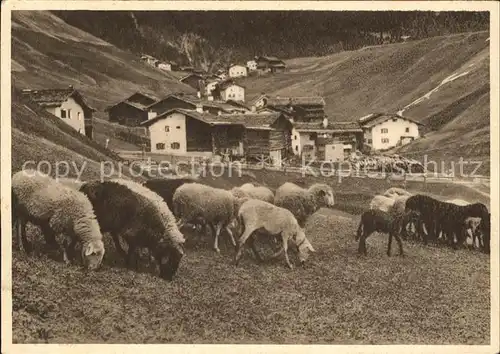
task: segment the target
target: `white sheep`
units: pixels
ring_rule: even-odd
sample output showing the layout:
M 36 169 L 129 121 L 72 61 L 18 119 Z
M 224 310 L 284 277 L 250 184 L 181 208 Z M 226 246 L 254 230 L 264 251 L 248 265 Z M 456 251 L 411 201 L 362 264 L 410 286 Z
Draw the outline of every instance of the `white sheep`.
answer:
M 256 186 L 251 183 L 246 183 L 239 187 L 242 191 L 243 191 L 247 193 L 250 198 L 261 200 L 271 203 L 271 204 L 274 203 L 274 197 L 275 197 L 272 191 L 268 188 L 264 186 Z
M 381 195 L 376 195 L 371 201 L 369 205 L 369 209 L 376 209 L 389 213 L 391 208 L 394 204 L 395 203 L 395 199 L 391 198 Z
M 55 181 L 73 189 L 77 190 L 86 182 L 81 181 L 77 179 L 64 177 L 59 177 L 55 179 Z
M 314 184 L 307 189 L 302 188 L 295 184 L 288 182 L 286 182 L 277 189 L 274 200 L 275 205 L 286 209 L 292 212 L 301 227 L 304 228 L 306 222 L 309 217 L 322 207 L 334 207 L 334 196 L 332 188 L 325 184 Z
M 25 227 L 28 221 L 40 227 L 48 245 L 59 249 L 55 236 L 62 234 L 71 238 L 71 244 L 68 244 L 66 238 L 64 244 L 64 257 L 66 262 L 70 250 L 73 250 L 79 241 L 82 245 L 82 260 L 86 268 L 92 270 L 98 268 L 102 261 L 105 251 L 102 235 L 92 205 L 83 193 L 65 186 L 57 182 L 49 176 L 34 170 L 22 170 L 12 176 L 12 207 L 17 236 L 27 252 L 31 251 L 31 246 L 27 240 Z
M 289 268 L 293 269 L 288 256 L 288 240 L 293 240 L 297 248 L 301 264 L 304 265 L 309 256 L 309 252 L 316 252 L 306 237 L 304 231 L 299 225 L 295 217 L 289 210 L 279 207 L 267 202 L 255 199 L 250 199 L 242 204 L 238 213 L 238 217 L 240 226 L 243 231 L 239 239 L 234 261 L 237 266 L 242 255 L 243 247 L 247 239 L 250 243 L 253 251 L 258 259 L 263 260 L 256 247 L 252 236 L 258 230 L 266 231 L 269 236 L 274 237 L 281 235 L 282 241 L 282 248 L 273 257 L 277 256 L 284 251 L 286 262 Z
M 408 197 L 412 195 L 412 194 L 404 189 L 396 187 L 392 187 L 385 191 L 383 195 L 387 197 L 395 199 L 400 196 L 406 196 Z
M 229 226 L 236 217 L 240 206 L 248 198 L 238 198 L 230 191 L 209 186 L 197 183 L 190 183 L 180 186 L 175 192 L 173 198 L 173 209 L 174 214 L 178 219 L 178 226 L 181 227 L 187 223 L 192 223 L 203 219 L 210 226 L 215 239 L 213 249 L 219 253 L 218 240 L 219 234 L 223 228 L 229 234 L 232 244 L 237 246 Z

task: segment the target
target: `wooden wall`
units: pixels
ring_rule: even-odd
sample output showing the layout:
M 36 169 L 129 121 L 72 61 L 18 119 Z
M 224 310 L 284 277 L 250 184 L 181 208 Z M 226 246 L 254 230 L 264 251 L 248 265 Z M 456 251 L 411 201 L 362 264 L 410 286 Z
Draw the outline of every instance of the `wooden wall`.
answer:
M 199 151 L 212 151 L 212 140 L 211 127 L 207 124 L 195 119 L 186 116 L 186 148 L 188 152 Z
M 128 105 L 124 103 L 120 103 L 109 110 L 108 115 L 109 113 L 109 120 L 112 122 L 116 122 L 124 125 L 133 126 L 138 126 L 142 122 L 147 120 L 148 118 L 147 112 L 143 111 L 139 109 Z

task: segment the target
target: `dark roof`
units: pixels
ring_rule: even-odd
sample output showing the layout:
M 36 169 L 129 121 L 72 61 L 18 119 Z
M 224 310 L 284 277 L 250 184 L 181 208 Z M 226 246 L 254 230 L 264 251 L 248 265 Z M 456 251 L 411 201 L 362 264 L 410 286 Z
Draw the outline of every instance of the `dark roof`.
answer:
M 162 113 L 153 118 L 148 120 L 141 123 L 142 126 L 148 126 L 158 121 L 175 112 L 181 113 L 198 120 L 211 125 L 211 120 L 216 116 L 212 114 L 208 113 L 200 113 L 195 110 L 191 110 L 181 109 L 175 108 Z
M 262 59 L 271 62 L 281 62 L 283 61 L 278 58 L 273 56 L 257 56 L 253 59 L 257 60 Z
M 181 82 L 188 78 L 192 76 L 196 76 L 200 78 L 201 79 L 203 79 L 203 76 L 197 73 L 190 73 L 180 78 L 179 81 L 181 81 Z
M 125 99 L 113 105 L 106 108 L 105 110 L 106 112 L 118 105 L 123 103 L 143 111 L 147 110 L 147 108 L 156 103 L 158 99 L 140 92 L 136 92 Z M 134 96 L 141 96 L 147 99 L 150 103 L 145 105 L 145 104 L 131 100 Z
M 268 130 L 272 129 L 271 126 L 281 115 L 280 113 L 272 113 L 268 114 L 222 114 L 217 116 L 213 116 L 216 118 L 211 122 L 215 125 L 223 125 L 227 124 L 236 125 L 242 125 L 248 129 L 257 129 Z
M 400 114 L 380 113 L 373 113 L 373 114 L 363 117 L 358 120 L 359 124 L 364 128 L 370 128 L 376 125 L 384 122 L 390 119 L 396 118 L 401 119 L 403 119 L 414 123 L 421 126 L 425 125 L 413 119 L 399 115 Z
M 266 105 L 273 106 L 286 106 L 290 105 L 294 106 L 294 105 L 298 106 L 319 105 L 324 106 L 325 104 L 323 97 L 319 96 L 285 97 L 281 96 L 277 96 L 273 97 L 273 96 L 264 95 L 259 97 L 255 102 L 262 98 L 266 99 Z
M 334 122 L 328 121 L 327 127 L 325 128 L 322 121 L 318 122 L 297 122 L 293 123 L 293 125 L 297 131 L 309 132 L 363 132 L 358 122 Z
M 232 85 L 234 85 L 244 88 L 246 87 L 242 85 L 237 83 L 232 80 L 226 80 L 218 83 L 217 86 L 222 90 L 226 89 L 227 88 Z
M 76 90 L 71 87 L 64 89 L 42 89 L 38 90 L 36 89 L 26 89 L 22 91 L 24 95 L 28 97 L 32 101 L 43 107 L 50 107 L 59 106 L 69 98 L 76 98 L 79 103 L 85 106 L 90 110 L 95 111 L 85 100 L 81 94 Z

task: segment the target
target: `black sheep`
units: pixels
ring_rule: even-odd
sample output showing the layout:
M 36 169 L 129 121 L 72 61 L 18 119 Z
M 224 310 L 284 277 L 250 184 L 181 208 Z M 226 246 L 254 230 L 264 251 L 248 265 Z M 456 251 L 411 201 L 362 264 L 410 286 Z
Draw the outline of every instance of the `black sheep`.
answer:
M 360 223 L 356 235 L 355 240 L 359 242 L 358 252 L 367 255 L 366 240 L 373 232 L 380 232 L 389 234 L 389 239 L 388 244 L 387 255 L 390 256 L 391 252 L 392 237 L 395 237 L 398 243 L 400 255 L 404 255 L 401 239 L 399 235 L 401 228 L 401 221 L 402 217 L 394 217 L 383 211 L 376 209 L 370 209 L 362 214 Z
M 116 248 L 125 257 L 127 266 L 132 268 L 132 262 L 137 248 L 148 248 L 159 264 L 161 277 L 171 281 L 177 270 L 184 252 L 181 245 L 173 241 L 180 233 L 175 224 L 175 220 L 165 220 L 164 215 L 160 213 L 157 206 L 145 196 L 136 192 L 121 184 L 110 181 L 93 181 L 84 184 L 80 189 L 88 198 L 92 204 L 102 232 L 108 232 L 112 235 Z M 120 236 L 128 243 L 128 252 L 124 251 L 120 244 Z M 138 266 L 136 258 L 135 269 Z M 161 262 L 167 258 L 167 262 Z

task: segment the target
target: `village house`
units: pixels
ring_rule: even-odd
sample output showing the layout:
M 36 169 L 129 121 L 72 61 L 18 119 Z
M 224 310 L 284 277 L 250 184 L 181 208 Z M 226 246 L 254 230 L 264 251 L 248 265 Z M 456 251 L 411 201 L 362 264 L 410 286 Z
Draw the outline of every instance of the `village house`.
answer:
M 319 161 L 326 161 L 333 162 L 342 161 L 353 152 L 362 148 L 363 140 L 363 131 L 357 122 L 332 122 L 325 118 L 321 121 L 317 122 L 297 122 L 293 123 L 292 138 L 292 147 L 294 155 L 304 156 L 306 160 L 310 160 L 315 159 Z
M 236 83 L 230 79 L 225 81 L 219 82 L 216 86 L 215 90 L 212 91 L 214 99 L 218 99 L 224 101 L 232 100 L 235 101 L 240 101 L 245 102 L 245 87 Z
M 190 73 L 182 77 L 179 81 L 192 87 L 198 91 L 204 86 L 204 78 L 202 75 L 194 73 Z
M 235 64 L 237 65 L 232 65 L 230 66 L 228 71 L 229 75 L 229 77 L 233 78 L 242 77 L 246 77 L 248 74 L 247 69 L 245 66 Z
M 208 81 L 205 86 L 205 92 L 206 96 L 212 96 L 213 99 L 213 96 L 212 91 L 215 90 L 216 87 L 219 81 L 218 80 L 214 80 L 212 81 Z
M 284 72 L 286 69 L 286 65 L 284 61 L 272 56 L 256 56 L 255 59 L 257 70 L 261 73 L 269 73 L 267 72 L 273 73 Z
M 145 63 L 147 64 L 155 67 L 158 66 L 159 60 L 155 58 L 152 56 L 146 54 L 142 54 L 141 56 L 141 60 Z
M 148 107 L 156 102 L 157 99 L 143 93 L 138 92 L 117 103 L 112 106 L 107 107 L 105 110 L 108 114 L 110 122 L 115 122 L 123 125 L 132 126 L 137 126 L 148 119 Z
M 358 121 L 364 133 L 364 143 L 369 146 L 374 150 L 385 150 L 396 146 L 405 145 L 420 137 L 419 127 L 424 125 L 412 119 L 397 114 L 379 113 L 374 113 L 361 118 Z
M 310 122 L 311 121 L 321 121 L 325 116 L 325 102 L 323 98 L 319 96 L 293 97 L 286 97 L 276 96 L 274 97 L 264 94 L 254 100 L 253 105 L 256 111 L 259 111 L 265 108 L 272 110 L 287 112 L 296 121 Z
M 178 69 L 178 67 L 176 63 L 172 61 L 163 61 L 158 64 L 158 68 L 165 71 L 177 71 Z
M 281 159 L 287 156 L 290 144 L 291 123 L 280 114 L 260 115 L 236 114 L 216 115 L 205 112 L 201 104 L 198 104 L 195 110 L 181 109 L 173 109 L 156 116 L 151 115 L 149 120 L 141 124 L 148 128 L 151 141 L 151 151 L 155 153 L 178 155 L 192 155 L 211 156 L 215 154 L 228 154 L 234 156 L 250 158 L 270 158 L 276 163 L 281 163 Z
M 246 65 L 248 69 L 248 71 L 256 71 L 257 69 L 257 62 L 254 60 L 249 60 L 251 61 L 247 61 Z
M 71 86 L 69 88 L 63 89 L 26 89 L 21 92 L 30 100 L 59 118 L 80 133 L 92 139 L 93 133 L 93 125 L 92 120 L 93 114 L 96 110 L 89 105 L 80 93 Z

